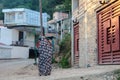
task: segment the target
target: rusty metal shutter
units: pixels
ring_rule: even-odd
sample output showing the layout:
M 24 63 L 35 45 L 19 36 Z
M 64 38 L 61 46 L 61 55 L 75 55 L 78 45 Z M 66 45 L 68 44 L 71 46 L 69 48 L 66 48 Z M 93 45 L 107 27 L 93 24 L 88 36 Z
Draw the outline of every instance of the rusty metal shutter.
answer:
M 98 52 L 99 64 L 120 64 L 120 2 L 116 2 L 108 6 L 102 10 L 97 13 L 98 25 Z

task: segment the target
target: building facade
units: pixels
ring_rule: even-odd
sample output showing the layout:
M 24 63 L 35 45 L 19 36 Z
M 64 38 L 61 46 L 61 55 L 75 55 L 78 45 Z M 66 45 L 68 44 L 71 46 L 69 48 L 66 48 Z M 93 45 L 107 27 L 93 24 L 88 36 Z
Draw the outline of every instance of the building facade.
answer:
M 63 38 L 65 34 L 66 33 L 70 33 L 70 26 L 71 28 L 70 18 L 69 18 L 67 13 L 58 12 L 54 12 L 56 13 L 53 13 L 53 19 L 49 21 L 48 22 L 48 32 L 54 31 L 52 32 L 57 35 L 55 37 L 59 40 L 61 41 Z
M 19 43 L 15 43 L 19 41 L 18 38 L 19 40 L 19 34 L 18 36 L 19 31 L 15 29 L 9 29 L 6 27 L 4 27 L 2 22 L 1 20 L 0 27 L 0 59 L 4 59 L 17 58 L 28 58 L 29 56 L 29 48 L 34 46 L 33 45 L 31 42 L 32 45 L 28 44 L 25 45 L 29 47 L 23 47 L 23 45 Z
M 58 44 L 61 42 L 65 35 L 65 34 L 70 33 L 71 23 L 71 19 L 69 18 L 67 13 L 59 12 L 54 12 L 53 15 L 53 19 L 49 21 L 48 22 L 48 26 L 47 30 L 48 34 L 47 32 L 46 37 L 47 37 L 51 38 L 49 37 L 53 38 L 52 41 L 54 44 L 53 43 L 54 47 L 54 52 L 57 53 L 59 52 L 59 48 Z
M 3 9 L 2 11 L 4 14 L 4 25 L 9 28 L 12 29 L 13 34 L 12 45 L 22 45 L 26 46 L 33 47 L 35 46 L 35 42 L 36 36 L 39 36 L 40 32 L 40 14 L 39 12 L 28 9 L 22 8 L 14 8 L 12 9 Z M 49 17 L 50 16 L 46 13 L 42 13 L 43 22 L 43 26 L 45 29 L 46 30 L 47 25 L 47 21 Z
M 0 24 L 0 44 L 3 44 L 1 45 L 0 46 L 0 59 L 9 58 L 28 58 L 29 56 L 29 49 L 35 49 L 37 41 L 39 37 L 40 33 L 40 14 L 39 12 L 28 9 L 22 8 L 14 8 L 12 9 L 3 9 L 2 11 L 4 14 L 4 24 Z M 43 26 L 45 30 L 47 26 L 47 21 L 49 17 L 50 16 L 46 13 L 42 13 L 43 22 Z
M 120 64 L 120 60 L 119 45 L 119 38 L 116 36 L 120 35 L 118 29 L 119 31 L 119 21 L 118 17 L 120 16 L 119 10 L 120 3 L 119 5 L 120 0 L 72 0 L 72 19 L 73 23 L 72 32 L 72 63 L 73 67 L 75 65 L 79 67 L 87 67 L 94 66 L 98 64 Z M 111 28 L 111 20 L 113 24 L 117 24 L 115 25 L 112 26 L 117 26 L 117 28 Z M 114 48 L 114 47 L 117 49 L 116 51 Z M 115 20 L 114 17 L 117 17 Z M 112 15 L 116 14 L 115 15 L 115 16 Z M 113 32 L 110 31 L 112 30 Z M 115 45 L 116 43 L 116 47 Z M 115 6 L 116 5 L 118 6 Z M 112 34 L 114 35 L 111 35 Z

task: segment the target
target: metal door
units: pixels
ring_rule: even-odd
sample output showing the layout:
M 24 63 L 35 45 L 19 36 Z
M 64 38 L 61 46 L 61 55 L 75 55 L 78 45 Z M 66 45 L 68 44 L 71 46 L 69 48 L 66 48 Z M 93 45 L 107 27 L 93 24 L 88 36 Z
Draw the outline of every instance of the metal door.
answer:
M 79 63 L 79 23 L 78 23 L 74 25 L 74 64 L 78 65 Z
M 98 13 L 97 11 L 98 25 L 98 52 L 99 64 L 120 64 L 120 2 L 115 2 L 105 8 L 101 10 Z

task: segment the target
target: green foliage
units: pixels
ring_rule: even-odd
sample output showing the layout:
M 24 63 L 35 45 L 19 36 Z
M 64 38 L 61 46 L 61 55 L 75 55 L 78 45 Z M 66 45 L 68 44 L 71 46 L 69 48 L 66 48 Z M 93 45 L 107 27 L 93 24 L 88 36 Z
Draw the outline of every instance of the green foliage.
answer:
M 63 40 L 61 41 L 59 45 L 60 47 L 60 53 L 68 53 L 71 49 L 71 38 L 70 34 L 66 34 Z
M 116 75 L 117 75 L 117 80 L 120 80 L 120 70 L 118 70 L 113 73 Z
M 58 62 L 54 59 L 56 58 L 52 58 L 52 63 L 56 63 Z
M 62 55 L 62 58 L 60 62 L 59 61 L 59 65 L 63 68 L 69 68 L 70 66 L 70 61 L 69 61 L 71 54 L 71 38 L 70 34 L 66 34 L 64 39 L 61 41 L 60 46 L 60 55 Z
M 11 8 L 26 8 L 34 10 L 39 11 L 39 0 L 0 0 L 0 19 L 3 19 L 2 9 Z M 48 14 L 52 16 L 53 12 L 54 12 L 57 10 L 55 9 L 57 5 L 64 5 L 64 8 L 60 8 L 59 11 L 64 11 L 68 10 L 66 11 L 70 10 L 71 4 L 71 0 L 42 0 L 42 6 L 43 12 L 47 12 Z
M 38 12 L 39 8 L 39 0 L 0 0 L 0 19 L 3 19 L 3 16 L 2 9 L 6 9 L 15 8 L 26 8 L 34 10 L 37 10 Z
M 58 5 L 55 7 L 55 11 L 58 11 L 67 12 L 67 13 L 71 12 L 71 0 L 63 0 L 62 4 Z
M 65 68 L 69 68 L 70 66 L 68 59 L 68 58 L 63 57 L 61 61 L 59 63 L 60 67 Z

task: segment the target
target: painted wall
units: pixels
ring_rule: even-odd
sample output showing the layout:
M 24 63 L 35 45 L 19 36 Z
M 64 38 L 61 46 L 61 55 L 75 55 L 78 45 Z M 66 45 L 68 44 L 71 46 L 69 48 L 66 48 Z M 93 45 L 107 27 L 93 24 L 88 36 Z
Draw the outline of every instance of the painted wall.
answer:
M 8 45 L 12 44 L 12 30 L 10 29 L 5 28 L 7 27 L 0 27 L 0 43 L 4 43 L 4 44 Z
M 12 47 L 10 46 L 6 46 L 0 45 L 0 59 L 9 58 L 11 58 L 11 53 Z
M 56 12 L 54 13 L 53 14 L 53 20 L 57 20 L 58 21 L 63 19 L 68 18 L 68 14 L 60 12 Z
M 19 35 L 19 31 L 15 29 L 12 29 L 12 41 L 18 41 Z
M 16 46 L 12 46 L 11 54 L 11 58 L 28 58 L 29 56 L 29 47 L 22 47 Z
M 35 37 L 33 33 L 27 32 L 25 34 L 25 40 L 24 38 L 25 43 L 24 41 L 25 45 L 31 46 L 29 47 L 34 47 L 35 39 Z
M 19 25 L 34 26 L 40 26 L 40 13 L 36 11 L 24 8 L 14 8 L 12 9 L 3 9 L 2 11 L 4 14 L 4 24 L 11 26 L 12 25 Z M 46 27 L 47 27 L 47 21 L 49 17 L 50 19 L 50 16 L 46 13 L 42 13 L 43 22 L 43 26 Z
M 4 59 L 15 58 L 23 58 L 27 59 L 29 56 L 29 47 L 25 47 L 13 46 L 4 46 L 0 45 L 0 59 Z

